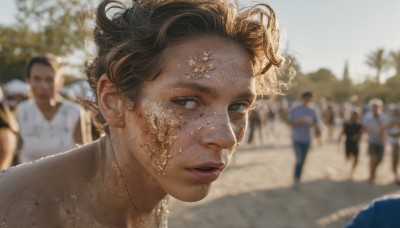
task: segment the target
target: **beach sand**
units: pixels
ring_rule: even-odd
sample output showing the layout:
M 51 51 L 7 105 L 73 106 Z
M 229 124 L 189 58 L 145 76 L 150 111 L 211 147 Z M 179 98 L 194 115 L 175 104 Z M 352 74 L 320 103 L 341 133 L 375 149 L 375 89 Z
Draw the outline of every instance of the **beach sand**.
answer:
M 280 228 L 343 227 L 358 211 L 369 203 L 372 199 L 385 195 L 400 193 L 400 186 L 394 184 L 391 169 L 391 154 L 388 147 L 383 162 L 378 169 L 375 185 L 368 182 L 368 158 L 364 136 L 361 145 L 360 160 L 352 181 L 348 177 L 351 164 L 344 159 L 344 149 L 335 142 L 328 143 L 323 137 L 321 145 L 313 144 L 308 156 L 303 172 L 302 183 L 299 190 L 292 189 L 292 180 L 294 165 L 294 154 L 289 135 L 289 128 L 284 124 L 279 124 L 276 129 L 276 136 L 269 134 L 264 143 L 256 145 L 242 144 L 234 159 L 218 180 L 214 183 L 209 196 L 200 202 L 190 203 L 185 203 L 171 198 L 170 203 L 169 228 L 209 228 L 220 227 L 241 228 L 245 227 L 266 228 Z M 339 133 L 337 128 L 335 135 Z

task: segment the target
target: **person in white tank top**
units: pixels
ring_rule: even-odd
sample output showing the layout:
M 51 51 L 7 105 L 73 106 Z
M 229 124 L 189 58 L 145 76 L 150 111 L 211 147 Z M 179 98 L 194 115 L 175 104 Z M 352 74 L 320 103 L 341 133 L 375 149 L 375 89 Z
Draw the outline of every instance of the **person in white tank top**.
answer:
M 80 111 L 81 107 L 77 104 L 69 101 L 60 99 L 61 96 L 57 92 L 64 82 L 60 67 L 61 59 L 54 56 L 49 55 L 45 56 L 33 57 L 29 63 L 27 69 L 27 80 L 30 85 L 33 98 L 23 102 L 17 107 L 17 116 L 20 129 L 21 148 L 20 153 L 20 163 L 32 162 L 41 158 L 69 150 L 75 148 L 77 144 L 83 143 L 80 119 Z

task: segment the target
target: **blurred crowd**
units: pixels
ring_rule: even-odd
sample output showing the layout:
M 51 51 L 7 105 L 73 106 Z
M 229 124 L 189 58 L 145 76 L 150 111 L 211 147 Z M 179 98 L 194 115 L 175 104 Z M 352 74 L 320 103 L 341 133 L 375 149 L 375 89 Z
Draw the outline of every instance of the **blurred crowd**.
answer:
M 349 173 L 349 178 L 351 178 L 358 164 L 359 148 L 359 144 L 364 137 L 368 144 L 368 153 L 370 157 L 370 181 L 374 183 L 376 168 L 380 163 L 385 152 L 392 154 L 392 167 L 395 183 L 400 184 L 400 178 L 398 173 L 400 123 L 400 103 L 392 103 L 384 104 L 380 99 L 374 98 L 365 104 L 360 104 L 349 102 L 338 103 L 324 98 L 313 99 L 304 104 L 303 99 L 290 101 L 283 97 L 272 99 L 264 99 L 260 97 L 257 101 L 255 107 L 249 115 L 248 136 L 247 143 L 253 145 L 258 145 L 268 143 L 272 143 L 278 137 L 282 137 L 279 133 L 280 129 L 276 127 L 278 122 L 292 128 L 292 135 L 294 150 L 296 142 L 301 141 L 301 137 L 293 136 L 296 126 L 290 118 L 296 108 L 304 105 L 315 113 L 315 123 L 310 124 L 308 131 L 299 132 L 300 136 L 310 134 L 310 139 L 305 141 L 306 144 L 313 144 L 317 146 L 323 143 L 337 143 L 342 144 L 345 152 L 345 158 L 352 162 L 352 167 Z M 296 153 L 297 162 L 304 164 L 304 160 L 306 155 L 302 158 L 297 157 L 299 153 Z
M 248 117 L 248 126 L 246 142 L 251 145 L 264 144 L 282 136 L 279 131 L 283 124 L 291 128 L 291 136 L 295 157 L 293 186 L 296 190 L 300 188 L 302 170 L 311 144 L 320 145 L 324 143 L 343 143 L 346 158 L 352 161 L 352 166 L 348 176 L 351 178 L 358 164 L 359 146 L 362 137 L 367 137 L 368 147 L 368 153 L 370 157 L 369 170 L 370 181 L 374 183 L 377 169 L 386 150 L 391 152 L 394 183 L 400 184 L 400 178 L 398 173 L 400 125 L 400 103 L 385 104 L 377 98 L 371 99 L 368 104 L 357 104 L 349 102 L 339 103 L 322 98 L 314 100 L 312 92 L 304 92 L 299 100 L 289 101 L 285 97 L 267 98 L 259 97 L 256 102 Z M 97 125 L 94 117 L 89 109 L 94 105 L 93 98 L 83 94 L 77 94 L 63 88 L 63 80 L 59 59 L 50 55 L 33 57 L 27 68 L 26 79 L 30 89 L 26 92 L 12 93 L 5 88 L 0 87 L 0 170 L 5 170 L 11 166 L 29 162 L 34 162 L 39 159 L 69 150 L 97 139 L 104 133 Z

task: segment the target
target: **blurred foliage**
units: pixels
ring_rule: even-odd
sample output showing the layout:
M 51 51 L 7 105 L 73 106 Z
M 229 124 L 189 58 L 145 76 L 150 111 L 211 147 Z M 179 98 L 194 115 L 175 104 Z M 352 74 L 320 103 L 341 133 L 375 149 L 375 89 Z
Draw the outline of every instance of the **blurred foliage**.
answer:
M 366 55 L 366 64 L 371 67 L 378 73 L 387 70 L 391 67 L 396 70 L 396 74 L 389 78 L 382 84 L 378 83 L 378 76 L 371 80 L 366 80 L 359 84 L 353 83 L 348 72 L 348 66 L 346 61 L 346 63 L 343 75 L 339 76 L 333 74 L 329 69 L 321 68 L 316 71 L 305 74 L 300 71 L 300 66 L 293 56 L 287 57 L 295 64 L 291 66 L 296 69 L 297 73 L 295 77 L 289 84 L 290 88 L 286 95 L 289 100 L 294 100 L 299 98 L 304 91 L 312 91 L 317 99 L 323 98 L 329 101 L 341 102 L 348 101 L 364 104 L 373 98 L 379 98 L 386 102 L 400 102 L 400 74 L 400 51 L 392 52 L 388 55 L 385 55 L 386 52 L 382 49 L 378 49 L 371 52 Z M 375 69 L 373 64 L 368 64 L 367 62 L 374 59 L 376 60 Z M 291 67 L 290 64 L 284 67 Z M 287 77 L 283 77 L 284 81 Z
M 70 0 L 16 0 L 17 10 L 16 23 L 10 26 L 0 26 L 0 63 L 0 83 L 8 81 L 14 78 L 24 78 L 25 67 L 30 58 L 35 55 L 50 53 L 63 57 L 71 54 L 78 49 L 84 50 L 85 42 L 90 34 L 86 27 L 90 11 L 88 1 Z
M 383 48 L 379 48 L 377 49 L 372 51 L 368 54 L 367 54 L 365 63 L 376 71 L 375 81 L 379 84 L 380 80 L 381 73 L 387 70 L 389 66 L 389 58 Z
M 394 68 L 396 72 L 395 76 L 400 76 L 400 50 L 396 50 L 398 51 L 392 51 L 390 54 L 389 61 L 389 65 Z
M 79 80 L 82 80 L 73 75 L 64 74 L 64 85 L 67 86 L 68 86 L 73 83 Z

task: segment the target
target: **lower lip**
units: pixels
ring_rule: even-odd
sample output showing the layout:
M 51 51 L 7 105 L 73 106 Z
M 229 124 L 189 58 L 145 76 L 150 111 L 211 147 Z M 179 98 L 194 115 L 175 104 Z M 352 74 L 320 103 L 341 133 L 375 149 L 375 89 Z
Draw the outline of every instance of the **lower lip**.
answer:
M 222 171 L 221 169 L 216 169 L 212 171 L 204 171 L 197 169 L 187 169 L 192 175 L 196 181 L 206 183 L 210 183 L 214 181 L 218 178 Z

